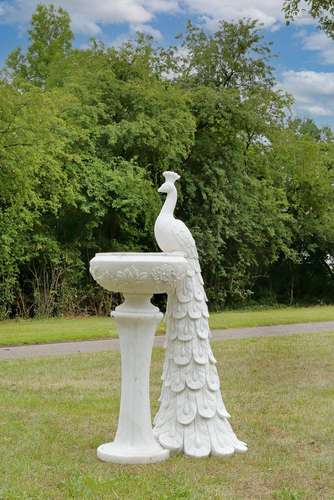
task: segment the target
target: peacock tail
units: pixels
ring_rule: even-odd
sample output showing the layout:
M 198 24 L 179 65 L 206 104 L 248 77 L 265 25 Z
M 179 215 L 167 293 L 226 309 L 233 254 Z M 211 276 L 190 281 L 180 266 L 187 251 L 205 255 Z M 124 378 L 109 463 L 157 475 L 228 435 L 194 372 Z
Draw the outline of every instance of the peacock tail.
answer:
M 154 434 L 163 447 L 176 451 L 182 451 L 189 456 L 200 457 L 211 455 L 224 456 L 247 451 L 247 445 L 237 438 L 228 420 L 230 416 L 225 407 L 220 388 L 220 382 L 216 366 L 216 362 L 210 346 L 210 333 L 208 321 L 209 315 L 201 271 L 196 252 L 191 258 L 187 258 L 188 267 L 185 278 L 179 282 L 175 290 L 169 293 L 166 314 L 166 335 L 167 345 L 162 377 L 162 391 L 159 399 L 160 407 L 154 419 Z

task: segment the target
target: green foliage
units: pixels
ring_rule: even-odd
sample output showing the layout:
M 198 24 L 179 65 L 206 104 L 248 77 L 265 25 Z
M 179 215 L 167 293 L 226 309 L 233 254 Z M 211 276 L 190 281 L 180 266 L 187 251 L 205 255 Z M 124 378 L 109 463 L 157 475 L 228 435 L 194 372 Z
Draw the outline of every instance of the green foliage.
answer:
M 328 35 L 330 37 L 334 39 L 334 4 L 333 0 L 304 0 L 302 3 L 301 0 L 284 0 L 283 7 L 283 13 L 284 11 L 288 23 L 301 13 L 307 13 L 317 20 L 320 28 L 324 30 Z
M 139 35 L 135 42 L 128 42 L 119 48 L 108 48 L 93 40 L 90 49 L 73 49 L 68 13 L 51 6 L 38 6 L 29 29 L 30 44 L 25 55 L 18 49 L 9 56 L 0 81 L 0 315 L 47 316 L 66 313 L 106 311 L 117 297 L 105 294 L 89 279 L 88 260 L 98 251 L 146 251 L 154 249 L 153 225 L 161 203 L 156 190 L 164 170 L 174 169 L 182 173 L 178 214 L 192 228 L 198 244 L 211 307 L 232 306 L 248 300 L 293 302 L 297 300 L 332 299 L 334 292 L 329 256 L 333 255 L 334 231 L 333 165 L 334 157 L 333 132 L 327 128 L 320 129 L 310 120 L 287 120 L 291 98 L 277 90 L 272 71 L 270 46 L 263 41 L 254 21 L 244 20 L 234 23 L 222 22 L 211 36 L 190 23 L 181 38 L 182 50 L 154 47 L 150 38 Z
M 20 49 L 14 50 L 9 56 L 7 62 L 7 69 L 12 72 L 15 76 L 31 81 L 36 85 L 43 86 L 50 72 L 52 66 L 61 64 L 70 51 L 72 46 L 73 35 L 70 28 L 70 18 L 67 12 L 61 8 L 56 9 L 52 4 L 46 6 L 40 4 L 33 15 L 29 32 L 30 43 L 26 55 L 23 55 Z
M 327 131 L 321 131 L 313 124 L 308 121 L 303 123 L 298 120 L 290 123 L 287 129 L 279 131 L 270 155 L 273 165 L 283 165 L 285 170 L 281 169 L 281 181 L 284 185 L 286 194 L 289 204 L 289 211 L 293 221 L 290 259 L 282 260 L 273 275 L 274 280 L 280 282 L 278 288 L 282 286 L 281 279 L 286 280 L 282 290 L 286 290 L 286 283 L 290 282 L 290 302 L 292 303 L 297 295 L 305 298 L 316 297 L 323 301 L 333 293 L 333 280 L 332 269 L 328 262 L 334 251 L 334 221 L 333 217 L 334 203 L 333 183 L 334 179 L 334 144 L 331 138 L 327 136 Z
M 183 204 L 189 225 L 195 229 L 195 234 L 203 261 L 204 272 L 211 302 L 220 307 L 224 302 L 233 303 L 241 302 L 251 295 L 255 277 L 264 273 L 281 253 L 287 254 L 290 239 L 289 218 L 285 193 L 281 186 L 274 184 L 270 170 L 263 165 L 267 152 L 266 138 L 278 127 L 283 127 L 284 110 L 290 100 L 273 89 L 272 69 L 268 64 L 269 48 L 258 33 L 254 21 L 241 21 L 236 24 L 222 22 L 218 31 L 210 36 L 190 24 L 184 40 L 188 63 L 181 64 L 178 78 L 192 95 L 192 111 L 197 123 L 194 147 L 184 165 L 183 191 L 185 199 Z
M 213 34 L 208 34 L 188 21 L 186 34 L 178 36 L 181 40 L 184 54 L 178 57 L 178 66 L 181 71 L 183 80 L 189 84 L 211 86 L 217 88 L 240 88 L 247 89 L 266 84 L 270 86 L 273 82 L 272 68 L 267 63 L 271 56 L 270 44 L 265 44 L 257 28 L 257 21 L 246 20 L 242 19 L 233 24 L 223 20 L 219 23 L 218 30 Z

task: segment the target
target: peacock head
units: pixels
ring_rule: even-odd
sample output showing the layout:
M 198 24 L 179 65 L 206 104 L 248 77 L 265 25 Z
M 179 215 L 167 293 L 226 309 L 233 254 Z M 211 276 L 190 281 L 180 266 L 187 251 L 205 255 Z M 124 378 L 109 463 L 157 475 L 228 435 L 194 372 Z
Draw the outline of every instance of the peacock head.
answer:
M 165 182 L 159 187 L 158 192 L 160 193 L 164 193 L 168 194 L 170 192 L 175 190 L 176 189 L 174 185 L 176 180 L 180 179 L 180 175 L 174 172 L 170 171 L 166 171 L 162 173 L 165 178 Z

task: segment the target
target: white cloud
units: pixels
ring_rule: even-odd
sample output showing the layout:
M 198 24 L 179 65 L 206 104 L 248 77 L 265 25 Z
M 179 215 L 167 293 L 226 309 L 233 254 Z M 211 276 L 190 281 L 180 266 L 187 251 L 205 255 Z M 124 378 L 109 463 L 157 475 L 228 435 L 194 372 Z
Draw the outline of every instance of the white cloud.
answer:
M 334 41 L 328 37 L 325 33 L 319 31 L 311 33 L 305 31 L 301 31 L 298 35 L 302 42 L 303 49 L 311 51 L 318 52 L 320 56 L 321 62 L 324 64 L 334 64 Z
M 112 40 L 108 41 L 104 40 L 105 45 L 109 47 L 114 47 L 118 48 L 130 40 L 134 40 L 138 31 L 144 34 L 151 35 L 155 40 L 159 40 L 163 38 L 161 32 L 149 25 L 145 24 L 143 25 L 131 25 L 129 31 L 122 33 Z
M 56 0 L 53 3 L 61 6 L 67 10 L 71 16 L 73 28 L 75 32 L 81 32 L 91 35 L 95 35 L 101 32 L 103 25 L 118 23 L 128 23 L 142 26 L 152 20 L 155 14 L 162 12 L 174 12 L 177 8 L 177 4 L 176 0 L 96 0 L 66 0 L 62 1 Z M 3 22 L 22 23 L 28 22 L 38 3 L 49 3 L 49 0 L 16 0 L 14 1 L 6 0 L 0 2 L 0 13 Z
M 282 0 L 92 0 L 53 0 L 54 4 L 63 6 L 70 13 L 74 31 L 94 35 L 100 33 L 104 25 L 116 23 L 128 23 L 132 25 L 145 25 L 151 22 L 156 15 L 165 13 L 172 14 L 180 12 L 188 16 L 195 15 L 199 16 L 208 28 L 215 28 L 219 19 L 234 20 L 243 17 L 257 19 L 267 27 L 275 30 L 283 23 Z M 0 0 L 0 19 L 6 22 L 27 23 L 38 3 L 49 3 L 50 0 Z M 306 17 L 302 22 L 309 22 Z
M 180 9 L 180 4 L 179 0 L 138 0 L 138 3 L 145 5 L 145 7 L 151 12 L 156 13 L 175 13 L 179 11 Z
M 244 18 L 256 19 L 266 27 L 274 31 L 278 30 L 285 22 L 284 14 L 282 12 L 283 0 L 183 0 L 183 5 L 186 5 L 189 12 L 199 14 L 207 28 L 213 30 L 216 28 L 218 20 L 223 19 L 228 21 L 232 21 L 237 19 Z M 306 13 L 302 13 L 295 17 L 295 25 L 307 25 L 314 24 L 314 20 Z
M 215 20 L 224 19 L 229 21 L 238 19 L 242 17 L 257 19 L 267 27 L 273 27 L 278 23 L 283 22 L 282 5 L 282 0 L 196 0 L 184 0 L 184 3 L 187 7 L 189 11 L 201 15 L 208 26 L 215 26 Z
M 132 32 L 139 32 L 148 35 L 152 36 L 155 40 L 159 40 L 163 38 L 163 37 L 160 31 L 152 27 L 151 25 L 147 24 L 136 24 L 131 26 L 130 28 Z
M 295 111 L 299 114 L 315 118 L 319 117 L 334 119 L 334 72 L 298 71 L 289 70 L 283 73 L 280 86 L 294 97 L 295 101 Z

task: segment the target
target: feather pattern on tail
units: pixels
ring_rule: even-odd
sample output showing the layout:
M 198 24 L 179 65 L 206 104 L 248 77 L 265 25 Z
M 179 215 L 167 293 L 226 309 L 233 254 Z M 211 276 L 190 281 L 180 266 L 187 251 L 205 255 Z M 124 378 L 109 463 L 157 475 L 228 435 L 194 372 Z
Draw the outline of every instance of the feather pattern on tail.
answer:
M 204 288 L 198 261 L 188 258 L 188 272 L 186 277 L 168 297 L 168 306 L 166 315 L 167 331 L 167 348 L 162 377 L 163 383 L 160 399 L 160 408 L 154 420 L 154 432 L 161 445 L 171 450 L 182 451 L 186 454 L 197 457 L 212 455 L 223 456 L 248 450 L 246 444 L 238 439 L 227 420 L 230 416 L 225 407 L 220 390 L 220 382 L 214 358 L 209 341 L 208 313 Z

